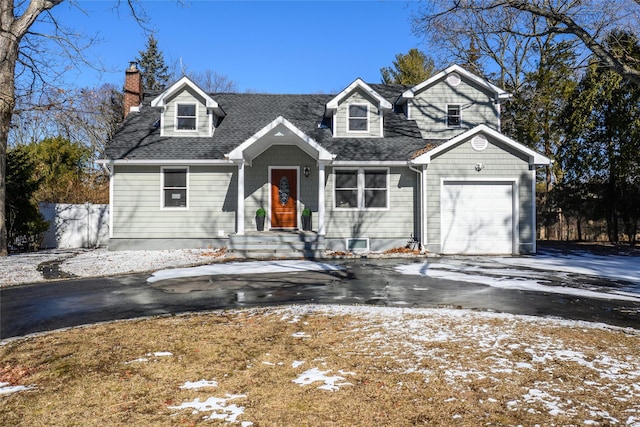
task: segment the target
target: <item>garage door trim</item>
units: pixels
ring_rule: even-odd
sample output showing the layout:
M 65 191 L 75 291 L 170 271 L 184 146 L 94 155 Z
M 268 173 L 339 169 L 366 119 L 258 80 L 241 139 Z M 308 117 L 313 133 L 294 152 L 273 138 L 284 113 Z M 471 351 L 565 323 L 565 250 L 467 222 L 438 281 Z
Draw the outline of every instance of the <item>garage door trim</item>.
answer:
M 512 202 L 511 253 L 518 254 L 517 248 L 519 247 L 519 187 L 517 178 L 441 178 L 440 189 L 440 244 L 441 252 L 444 248 L 444 243 L 445 236 L 443 230 L 444 213 L 443 210 L 443 201 L 445 185 L 450 184 L 493 184 L 497 185 L 502 184 L 511 185 L 512 189 Z

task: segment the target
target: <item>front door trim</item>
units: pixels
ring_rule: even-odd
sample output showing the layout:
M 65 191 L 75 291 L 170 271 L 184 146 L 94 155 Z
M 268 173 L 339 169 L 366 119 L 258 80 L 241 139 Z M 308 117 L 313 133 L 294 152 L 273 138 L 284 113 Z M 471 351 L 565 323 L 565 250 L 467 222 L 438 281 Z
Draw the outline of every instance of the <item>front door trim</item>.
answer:
M 300 197 L 300 166 L 268 166 L 268 175 L 267 179 L 268 183 L 268 205 L 267 218 L 268 230 L 272 229 L 272 209 L 273 205 L 272 194 L 272 184 L 271 179 L 273 170 L 296 170 L 296 213 L 295 228 L 300 229 L 300 219 L 298 213 L 301 212 Z

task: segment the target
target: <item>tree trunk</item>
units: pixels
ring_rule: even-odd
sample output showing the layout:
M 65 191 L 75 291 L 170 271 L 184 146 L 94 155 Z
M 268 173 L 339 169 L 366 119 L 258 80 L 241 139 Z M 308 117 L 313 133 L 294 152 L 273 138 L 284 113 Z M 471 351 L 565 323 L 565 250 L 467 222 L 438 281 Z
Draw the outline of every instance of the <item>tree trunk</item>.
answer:
M 15 103 L 15 81 L 14 77 L 16 60 L 18 53 L 18 41 L 14 37 L 8 36 L 3 24 L 2 33 L 0 36 L 0 68 L 0 256 L 6 256 L 8 252 L 6 217 L 6 173 L 7 167 L 6 163 L 8 135 Z
M 15 105 L 15 69 L 21 40 L 43 11 L 48 10 L 61 3 L 64 0 L 29 0 L 28 5 L 23 11 L 22 15 L 17 18 L 14 14 L 14 0 L 0 0 L 0 256 L 6 256 L 8 252 L 6 217 L 6 164 L 8 136 Z M 27 2 L 22 2 L 22 7 Z

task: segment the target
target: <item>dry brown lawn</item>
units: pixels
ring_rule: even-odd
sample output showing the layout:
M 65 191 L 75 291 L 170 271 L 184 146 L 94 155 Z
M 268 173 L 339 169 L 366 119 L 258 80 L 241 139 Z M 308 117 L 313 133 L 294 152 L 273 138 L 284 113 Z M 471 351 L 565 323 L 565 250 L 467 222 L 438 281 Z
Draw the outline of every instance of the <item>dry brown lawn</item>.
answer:
M 293 306 L 280 308 L 228 311 L 109 323 L 14 340 L 0 346 L 0 382 L 31 387 L 25 391 L 0 396 L 0 426 L 186 426 L 198 425 L 279 426 L 327 426 L 500 425 L 640 425 L 640 331 L 600 325 L 456 310 L 423 310 L 352 307 Z M 199 388 L 188 387 L 199 380 L 210 381 Z

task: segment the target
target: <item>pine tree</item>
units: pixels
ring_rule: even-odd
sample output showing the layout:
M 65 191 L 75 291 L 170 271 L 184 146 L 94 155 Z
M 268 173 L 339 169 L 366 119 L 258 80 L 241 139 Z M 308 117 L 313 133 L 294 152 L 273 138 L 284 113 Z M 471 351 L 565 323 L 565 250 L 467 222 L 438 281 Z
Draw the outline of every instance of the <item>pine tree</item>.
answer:
M 33 196 L 40 186 L 40 181 L 35 176 L 35 164 L 27 146 L 19 146 L 8 150 L 7 155 L 7 225 L 9 246 L 18 249 L 38 249 L 40 242 L 40 236 L 47 230 L 48 225 L 40 213 L 36 202 Z
M 540 172 L 537 203 L 539 207 L 537 211 L 539 216 L 538 224 L 544 227 L 544 238 L 553 237 L 551 227 L 558 219 L 557 209 L 552 205 L 549 195 L 554 185 L 562 175 L 561 165 L 555 160 L 566 135 L 558 120 L 577 83 L 573 65 L 575 61 L 574 45 L 569 42 L 556 42 L 551 38 L 539 38 L 536 50 L 539 56 L 535 69 L 525 74 L 518 90 L 514 90 L 514 97 L 505 106 L 501 119 L 502 131 L 509 136 L 542 153 L 555 162 L 547 166 Z M 555 238 L 560 238 L 559 231 L 557 228 Z
M 410 50 L 406 55 L 400 54 L 396 54 L 396 59 L 393 63 L 393 67 L 385 67 L 381 69 L 382 82 L 385 84 L 392 84 L 415 85 L 420 83 L 432 76 L 435 66 L 433 59 L 429 57 L 424 53 L 415 48 Z
M 580 186 L 589 185 L 595 197 L 592 202 L 598 207 L 599 217 L 606 220 L 609 240 L 617 243 L 620 233 L 619 224 L 624 225 L 624 232 L 631 242 L 635 242 L 640 216 L 640 124 L 640 88 L 622 77 L 597 58 L 593 58 L 563 115 L 565 125 L 569 132 L 569 138 L 563 149 L 562 161 L 564 165 L 566 185 Z M 619 47 L 636 59 L 640 59 L 640 43 L 635 35 L 616 31 L 609 35 L 606 46 L 614 52 Z
M 148 38 L 145 51 L 139 51 L 138 64 L 141 71 L 143 90 L 150 91 L 159 91 L 163 90 L 167 87 L 170 78 L 169 69 L 164 60 L 164 55 L 158 48 L 158 43 L 152 33 Z

